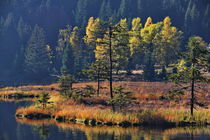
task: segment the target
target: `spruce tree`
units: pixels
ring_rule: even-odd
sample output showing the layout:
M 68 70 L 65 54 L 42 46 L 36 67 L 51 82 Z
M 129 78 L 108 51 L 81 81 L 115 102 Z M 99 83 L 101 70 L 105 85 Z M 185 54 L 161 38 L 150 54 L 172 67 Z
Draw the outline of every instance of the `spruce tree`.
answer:
M 74 58 L 72 48 L 68 42 L 64 50 L 64 52 L 62 58 L 62 62 L 61 73 L 65 70 L 67 70 L 69 74 L 74 74 Z
M 45 38 L 45 33 L 43 29 L 37 25 L 35 25 L 34 29 L 28 42 L 27 45 L 25 52 L 25 71 L 28 75 L 31 80 L 37 80 L 41 78 L 48 77 L 50 72 L 51 60 L 50 51 L 52 50 L 46 45 Z
M 173 96 L 183 95 L 187 93 L 189 93 L 190 99 L 190 112 L 193 117 L 194 113 L 194 110 L 196 105 L 202 107 L 206 106 L 203 103 L 198 100 L 198 98 L 197 94 L 204 91 L 205 88 L 201 85 L 206 83 L 210 82 L 209 78 L 205 76 L 205 70 L 208 69 L 209 64 L 207 58 L 209 54 L 209 52 L 207 49 L 207 44 L 204 42 L 202 38 L 194 36 L 189 39 L 187 52 L 182 56 L 182 58 L 177 66 L 177 73 L 173 74 L 169 77 L 171 81 L 172 81 L 176 84 L 175 89 L 171 90 L 171 94 L 175 94 Z

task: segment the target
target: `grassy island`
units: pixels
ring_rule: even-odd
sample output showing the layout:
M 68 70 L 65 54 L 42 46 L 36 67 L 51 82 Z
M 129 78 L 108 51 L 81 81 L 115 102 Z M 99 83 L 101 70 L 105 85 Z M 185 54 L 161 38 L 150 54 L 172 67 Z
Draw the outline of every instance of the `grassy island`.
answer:
M 132 92 L 131 98 L 134 100 L 128 104 L 126 104 L 120 108 L 118 105 L 115 105 L 115 111 L 112 110 L 112 106 L 109 102 L 107 94 L 108 89 L 104 87 L 101 91 L 100 95 L 92 94 L 86 97 L 85 96 L 77 100 L 70 98 L 64 98 L 64 96 L 61 96 L 59 90 L 59 85 L 55 84 L 44 86 L 30 86 L 18 87 L 14 89 L 10 88 L 6 88 L 2 89 L 1 93 L 5 98 L 8 92 L 9 96 L 12 93 L 21 93 L 27 97 L 28 94 L 32 98 L 34 103 L 30 106 L 18 108 L 16 111 L 16 116 L 20 121 L 21 119 L 36 120 L 51 119 L 57 122 L 67 122 L 80 123 L 88 125 L 106 125 L 111 126 L 116 125 L 125 127 L 130 126 L 182 126 L 195 125 L 202 126 L 210 124 L 210 111 L 208 108 L 210 105 L 208 98 L 210 93 L 202 93 L 200 100 L 206 104 L 206 108 L 198 108 L 195 112 L 193 118 L 190 114 L 188 104 L 188 99 L 187 95 L 182 97 L 182 100 L 171 100 L 167 98 L 169 95 L 168 91 L 173 85 L 172 83 L 152 82 L 115 82 L 113 86 L 121 86 L 128 90 Z M 91 82 L 89 83 L 77 83 L 73 85 L 73 89 L 84 88 L 87 86 L 85 85 L 91 86 L 95 89 L 97 87 L 97 83 Z M 47 102 L 45 108 L 39 101 L 43 93 L 43 92 L 47 92 L 49 97 L 46 102 Z M 109 84 L 105 82 L 101 85 L 105 87 Z

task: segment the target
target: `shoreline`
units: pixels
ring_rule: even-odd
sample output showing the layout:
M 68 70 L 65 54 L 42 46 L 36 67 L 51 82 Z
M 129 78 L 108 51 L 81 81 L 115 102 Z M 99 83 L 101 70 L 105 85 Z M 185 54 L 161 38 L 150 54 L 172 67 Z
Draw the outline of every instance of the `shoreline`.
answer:
M 38 120 L 49 119 L 53 120 L 57 122 L 68 123 L 82 124 L 90 126 L 110 126 L 129 127 L 142 127 L 140 126 L 147 127 L 173 127 L 178 127 L 197 126 L 209 126 L 210 124 L 210 122 L 203 120 L 199 120 L 197 117 L 197 121 L 195 118 L 190 120 L 183 120 L 177 121 L 167 120 L 159 116 L 155 116 L 155 114 L 152 114 L 152 115 L 148 117 L 147 114 L 141 116 L 143 117 L 137 118 L 136 118 L 135 117 L 139 115 L 134 113 L 129 114 L 129 115 L 133 117 L 139 120 L 129 121 L 128 120 L 122 121 L 117 121 L 113 119 L 113 121 L 103 121 L 104 118 L 100 118 L 96 119 L 95 120 L 94 115 L 90 116 L 94 119 L 84 118 L 85 117 L 81 118 L 74 115 L 76 114 L 70 114 L 73 116 L 68 116 L 68 114 L 62 115 L 55 115 L 60 113 L 55 112 L 45 112 L 41 110 L 33 111 L 35 112 L 26 113 L 27 111 L 21 113 L 19 110 L 17 110 L 15 116 L 15 117 L 19 119 Z M 121 114 L 119 113 L 119 115 L 128 115 L 128 114 Z M 118 114 L 112 116 L 113 118 L 118 115 Z M 146 120 L 142 120 L 145 119 L 146 117 Z
M 117 86 L 121 85 L 133 93 L 132 97 L 136 99 L 136 103 L 130 104 L 123 109 L 124 111 L 118 108 L 118 111 L 114 112 L 111 111 L 111 106 L 106 103 L 109 98 L 106 88 L 102 90 L 100 95 L 91 95 L 91 97 L 84 98 L 81 103 L 76 102 L 71 99 L 66 99 L 59 94 L 59 89 L 57 84 L 33 86 L 27 85 L 29 86 L 2 88 L 0 91 L 0 97 L 6 101 L 6 99 L 10 99 L 14 101 L 23 100 L 31 100 L 34 104 L 40 96 L 42 92 L 48 92 L 50 96 L 49 102 L 53 102 L 53 106 L 49 106 L 45 109 L 35 108 L 37 107 L 36 103 L 35 105 L 24 108 L 20 108 L 16 110 L 15 116 L 19 118 L 27 118 L 32 120 L 36 120 L 43 119 L 47 118 L 56 120 L 58 122 L 68 122 L 79 123 L 92 126 L 96 125 L 119 126 L 125 127 L 136 126 L 182 126 L 205 126 L 210 125 L 210 109 L 199 109 L 195 114 L 194 118 L 191 118 L 188 110 L 188 106 L 186 106 L 187 96 L 184 96 L 182 102 L 175 102 L 175 101 L 166 99 L 167 91 L 173 86 L 169 83 L 157 82 L 153 83 L 149 82 L 115 82 L 114 85 Z M 73 88 L 79 88 L 91 85 L 96 89 L 96 82 L 90 82 L 88 83 L 78 83 L 73 85 Z M 209 98 L 204 98 L 204 101 L 207 101 L 207 105 L 210 106 Z M 107 87 L 107 83 L 106 82 L 102 83 L 102 87 Z

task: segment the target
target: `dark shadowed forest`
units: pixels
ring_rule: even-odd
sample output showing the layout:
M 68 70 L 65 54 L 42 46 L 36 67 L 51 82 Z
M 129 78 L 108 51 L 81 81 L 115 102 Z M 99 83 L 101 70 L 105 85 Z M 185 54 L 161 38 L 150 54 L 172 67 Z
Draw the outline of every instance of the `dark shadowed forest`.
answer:
M 84 69 L 89 69 L 91 64 L 96 61 L 98 56 L 94 55 L 97 50 L 96 44 L 94 48 L 94 43 L 88 36 L 87 29 L 95 27 L 88 27 L 92 22 L 100 23 L 100 28 L 105 27 L 107 23 L 114 25 L 120 25 L 126 27 L 120 30 L 129 32 L 129 38 L 119 34 L 117 38 L 124 41 L 120 43 L 127 43 L 128 48 L 125 47 L 123 51 L 130 51 L 129 56 L 116 57 L 116 64 L 113 65 L 114 72 L 123 71 L 129 72 L 135 70 L 142 70 L 144 74 L 142 79 L 149 81 L 159 81 L 163 80 L 167 77 L 158 73 L 157 69 L 162 69 L 162 72 L 178 59 L 174 56 L 167 56 L 163 59 L 155 56 L 161 53 L 157 46 L 161 42 L 152 43 L 147 40 L 147 44 L 152 44 L 154 49 L 146 52 L 142 50 L 132 52 L 132 49 L 136 47 L 135 45 L 139 43 L 137 47 L 143 44 L 141 41 L 136 41 L 136 35 L 130 36 L 130 31 L 134 35 L 136 30 L 142 33 L 140 38 L 147 38 L 143 34 L 147 24 L 154 24 L 154 30 L 162 30 L 167 23 L 171 30 L 176 31 L 172 36 L 177 38 L 168 44 L 180 49 L 175 50 L 181 52 L 185 51 L 189 37 L 193 35 L 200 36 L 205 40 L 207 44 L 210 42 L 210 0 L 0 0 L 0 83 L 4 85 L 7 84 L 40 83 L 46 83 L 56 81 L 56 75 L 60 75 L 61 71 L 66 69 L 78 80 L 85 77 L 82 73 Z M 151 73 L 156 71 L 158 76 L 148 77 L 146 73 Z M 118 41 L 118 47 L 120 40 L 113 40 L 113 44 Z M 94 31 L 98 34 L 103 31 Z M 140 27 L 134 26 L 136 22 Z M 122 53 L 122 50 L 115 50 L 117 51 Z M 168 15 L 170 17 L 167 22 Z M 121 56 L 119 52 L 117 56 Z M 100 36 L 94 39 L 100 38 Z M 171 61 L 167 61 L 169 58 Z

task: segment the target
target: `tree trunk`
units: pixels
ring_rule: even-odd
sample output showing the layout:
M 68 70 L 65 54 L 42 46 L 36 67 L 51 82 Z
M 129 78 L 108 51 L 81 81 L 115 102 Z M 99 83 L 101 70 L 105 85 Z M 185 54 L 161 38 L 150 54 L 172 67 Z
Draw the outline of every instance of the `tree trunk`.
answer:
M 112 81 L 113 83 L 112 79 L 113 81 L 112 74 L 113 66 L 112 61 L 113 63 L 112 56 L 112 39 L 111 41 L 112 37 L 112 27 L 109 27 L 109 35 L 110 39 L 109 42 L 110 40 L 109 45 L 109 56 L 110 60 L 109 58 L 110 62 L 110 68 L 109 72 L 111 72 L 109 74 L 110 78 L 109 76 L 110 84 L 110 98 L 113 99 L 113 85 Z M 113 103 L 112 106 L 112 110 L 115 111 L 115 107 Z
M 112 29 L 113 28 L 109 27 L 109 31 L 110 29 L 109 34 L 110 39 L 109 48 L 109 56 L 110 60 L 109 58 L 110 62 L 110 68 L 109 73 L 110 71 L 109 77 L 110 75 L 109 79 L 110 83 L 110 96 L 112 100 L 113 97 L 113 89 L 112 84 L 113 86 L 112 82 L 113 78 L 112 80 L 112 71 L 113 67 L 112 62 L 112 40 L 111 42 L 112 34 Z
M 194 51 L 193 49 L 193 53 L 192 68 L 192 79 L 191 83 L 192 81 L 191 86 L 191 107 L 190 105 L 191 116 L 195 115 L 194 114 L 194 109 L 195 95 L 194 96 L 195 92 L 194 94 L 195 90 L 195 70 L 194 72 L 195 65 L 195 61 L 196 63 Z
M 98 85 L 97 90 L 97 94 L 99 97 L 100 91 L 100 73 L 98 69 L 97 78 Z
M 193 109 L 194 111 L 194 103 L 195 99 L 194 94 L 194 85 L 195 87 L 194 83 L 195 85 L 194 77 L 194 73 L 193 71 L 193 76 L 191 86 L 191 108 L 190 106 L 191 110 L 191 116 L 195 115 L 194 114 Z

